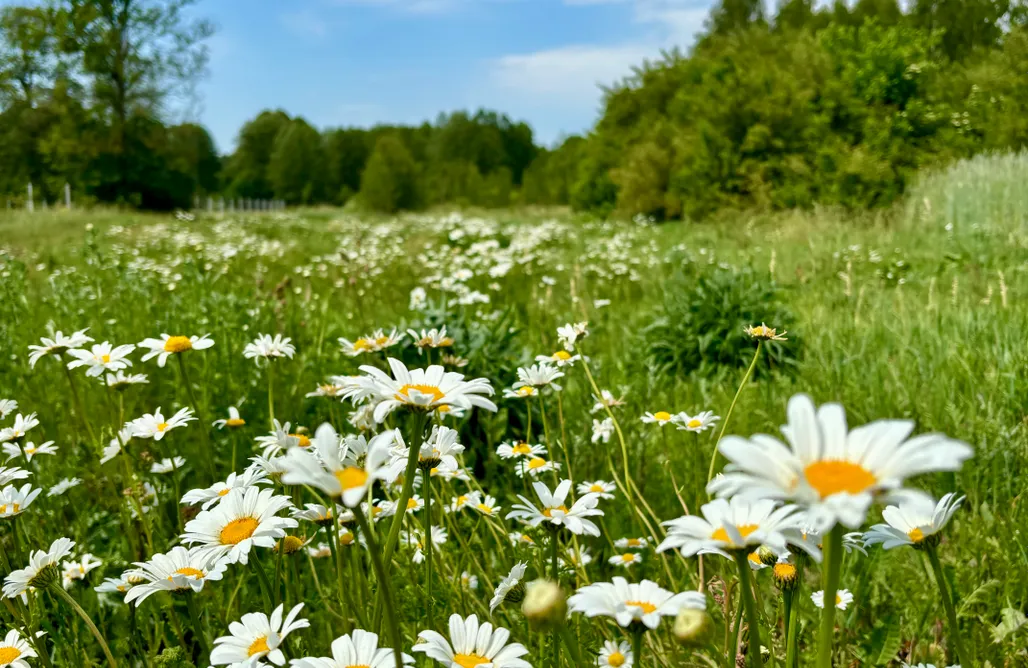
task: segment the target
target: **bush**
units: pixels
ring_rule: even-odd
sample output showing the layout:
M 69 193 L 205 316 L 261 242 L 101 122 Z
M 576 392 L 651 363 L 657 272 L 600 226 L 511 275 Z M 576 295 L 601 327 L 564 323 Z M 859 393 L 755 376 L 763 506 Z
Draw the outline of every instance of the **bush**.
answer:
M 362 175 L 361 182 L 361 195 L 365 204 L 374 210 L 386 213 L 391 213 L 401 209 L 413 209 L 419 205 L 417 163 L 401 140 L 391 135 L 386 135 L 379 139 Z
M 765 322 L 780 331 L 791 328 L 794 321 L 791 313 L 780 301 L 778 291 L 770 277 L 747 268 L 740 270 L 718 268 L 711 273 L 697 275 L 683 267 L 667 285 L 665 301 L 654 323 L 643 331 L 650 365 L 678 373 L 711 376 L 723 369 L 746 368 L 751 362 L 755 343 L 743 330 L 749 325 Z M 754 373 L 765 374 L 773 370 L 793 371 L 798 359 L 801 344 L 790 330 L 788 344 L 771 342 L 764 345 L 762 354 Z

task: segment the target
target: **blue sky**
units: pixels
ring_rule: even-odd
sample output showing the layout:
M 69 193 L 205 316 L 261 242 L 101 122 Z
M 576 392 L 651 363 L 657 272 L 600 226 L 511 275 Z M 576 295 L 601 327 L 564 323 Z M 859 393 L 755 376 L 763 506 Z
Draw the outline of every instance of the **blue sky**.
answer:
M 210 73 L 198 89 L 202 102 L 194 114 L 211 131 L 221 151 L 231 152 L 239 126 L 264 108 L 279 108 L 303 117 L 319 128 L 382 123 L 417 123 L 453 109 L 489 107 L 530 122 L 539 141 L 551 144 L 565 134 L 586 131 L 598 117 L 601 100 L 599 84 L 612 82 L 629 73 L 631 66 L 658 55 L 662 48 L 689 45 L 705 20 L 712 0 L 200 0 L 195 10 L 216 23 L 218 32 L 210 41 Z

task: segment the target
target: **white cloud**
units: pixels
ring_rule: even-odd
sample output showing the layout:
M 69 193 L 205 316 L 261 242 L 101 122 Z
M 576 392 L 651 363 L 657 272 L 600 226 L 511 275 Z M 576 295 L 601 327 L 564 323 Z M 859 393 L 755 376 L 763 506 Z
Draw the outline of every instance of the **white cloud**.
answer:
M 598 96 L 600 84 L 609 84 L 630 73 L 632 66 L 641 63 L 643 59 L 654 55 L 656 50 L 651 46 L 630 44 L 619 46 L 598 46 L 574 45 L 526 54 L 506 55 L 494 61 L 491 74 L 493 83 L 501 87 L 533 95 L 557 95 L 563 97 Z
M 328 33 L 328 23 L 324 17 L 319 15 L 307 8 L 296 12 L 281 15 L 280 19 L 283 25 L 290 31 L 302 37 L 307 37 L 324 38 Z

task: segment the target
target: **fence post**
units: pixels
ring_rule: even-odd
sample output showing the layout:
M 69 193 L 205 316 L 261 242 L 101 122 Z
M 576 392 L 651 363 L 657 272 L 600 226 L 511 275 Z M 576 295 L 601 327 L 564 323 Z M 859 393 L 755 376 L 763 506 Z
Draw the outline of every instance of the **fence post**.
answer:
M 70 184 L 66 182 L 64 187 L 65 205 L 68 210 L 71 210 L 72 206 L 71 197 L 71 193 Z
M 33 184 L 30 182 L 27 187 L 27 194 L 28 198 L 26 206 L 29 213 L 34 213 L 34 207 Z

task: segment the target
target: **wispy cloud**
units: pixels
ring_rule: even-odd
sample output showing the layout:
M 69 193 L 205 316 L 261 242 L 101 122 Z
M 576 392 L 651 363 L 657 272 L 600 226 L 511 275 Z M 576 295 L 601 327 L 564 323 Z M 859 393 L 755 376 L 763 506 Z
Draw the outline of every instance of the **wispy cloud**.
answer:
M 310 38 L 308 37 L 323 38 L 329 34 L 329 23 L 325 17 L 316 13 L 309 7 L 296 12 L 282 14 L 280 18 L 284 27 L 291 32 L 301 37 Z
M 377 7 L 393 10 L 398 12 L 414 14 L 436 14 L 448 12 L 462 4 L 464 0 L 330 0 L 331 4 L 342 5 Z

